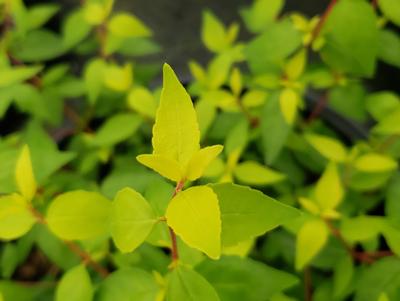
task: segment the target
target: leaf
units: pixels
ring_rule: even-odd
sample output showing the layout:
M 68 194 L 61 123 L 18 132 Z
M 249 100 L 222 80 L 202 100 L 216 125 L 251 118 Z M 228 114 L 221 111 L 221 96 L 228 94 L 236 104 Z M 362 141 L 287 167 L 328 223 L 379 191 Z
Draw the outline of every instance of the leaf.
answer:
M 147 201 L 137 192 L 129 188 L 125 188 L 117 194 L 113 202 L 113 211 L 111 219 L 111 231 L 112 237 L 118 249 L 125 253 L 131 252 L 139 246 L 144 241 L 151 231 L 157 220 L 155 213 Z
M 43 68 L 40 66 L 15 66 L 11 68 L 2 68 L 0 71 L 0 87 L 5 87 L 10 86 L 14 84 L 22 82 L 31 78 L 37 74 Z
M 400 108 L 398 108 L 392 112 L 388 115 L 373 128 L 372 130 L 374 133 L 388 135 L 396 134 L 400 134 L 400 124 L 398 121 L 400 118 Z
M 46 23 L 59 11 L 60 8 L 61 7 L 55 4 L 38 4 L 40 5 L 35 5 L 31 7 L 28 11 L 27 18 L 29 29 L 34 29 L 38 28 L 42 26 Z
M 386 220 L 385 219 L 382 223 L 382 227 L 381 231 L 388 245 L 395 255 L 399 256 L 400 254 L 400 231 L 399 229 L 394 227 Z
M 352 258 L 347 254 L 346 255 L 339 259 L 334 267 L 334 276 L 333 281 L 334 291 L 334 295 L 335 297 L 339 297 L 343 296 L 351 282 L 352 279 L 354 275 L 354 266 Z
M 241 258 L 234 256 L 224 257 L 217 261 L 206 260 L 197 265 L 196 269 L 216 290 L 222 301 L 261 301 L 268 300 L 277 293 L 294 286 L 299 282 L 296 277 L 286 272 L 278 270 L 267 265 L 248 258 Z
M 178 182 L 183 178 L 183 173 L 180 166 L 178 162 L 162 155 L 154 155 L 147 154 L 137 156 L 137 160 L 142 164 L 152 169 L 164 177 L 173 181 Z
M 374 119 L 379 121 L 385 119 L 389 114 L 395 110 L 400 107 L 400 98 L 394 93 L 390 91 L 382 91 L 378 92 L 369 94 L 366 100 L 366 106 L 369 114 L 371 114 Z
M 133 82 L 133 73 L 131 64 L 128 63 L 123 66 L 119 66 L 115 64 L 111 64 L 107 66 L 103 74 L 103 80 L 105 85 L 109 88 L 115 91 L 120 92 L 124 92 L 128 91 L 131 87 Z
M 193 181 L 201 177 L 206 169 L 213 160 L 221 153 L 223 149 L 223 145 L 216 145 L 207 147 L 201 149 L 195 154 L 193 156 L 189 162 L 187 167 L 186 178 Z
M 136 111 L 140 114 L 153 119 L 155 118 L 156 110 L 157 110 L 155 98 L 150 91 L 145 88 L 141 87 L 137 87 L 132 89 L 129 94 L 127 100 L 129 107 Z
M 168 276 L 167 283 L 167 291 L 166 300 L 169 301 L 183 300 L 200 301 L 218 301 L 220 300 L 214 288 L 200 275 L 196 272 L 190 269 L 183 266 L 179 266 Z
M 378 57 L 386 63 L 400 68 L 400 38 L 394 31 L 386 29 L 382 29 L 379 33 L 379 40 Z
M 186 244 L 203 252 L 213 259 L 219 259 L 221 251 L 221 223 L 220 210 L 218 206 L 218 198 L 211 188 L 204 186 L 192 187 L 184 191 L 177 194 L 171 201 L 166 212 L 167 223 Z
M 385 197 L 385 213 L 386 217 L 390 220 L 390 222 L 398 227 L 400 227 L 400 202 L 398 201 L 400 198 L 400 174 L 396 173 L 392 178 L 386 190 Z
M 255 161 L 246 161 L 242 163 L 235 167 L 234 172 L 235 177 L 241 182 L 246 184 L 253 185 L 270 185 L 279 182 L 283 181 L 286 177 L 285 175 L 281 173 L 271 169 L 266 166 L 262 165 Z
M 253 2 L 252 6 L 241 9 L 240 13 L 247 27 L 251 32 L 256 33 L 262 32 L 265 29 L 267 29 L 269 24 L 273 22 L 283 8 L 284 4 L 284 0 L 258 0 Z
M 113 35 L 124 37 L 147 37 L 152 35 L 151 30 L 147 26 L 143 24 L 143 22 L 133 15 L 126 13 L 118 13 L 113 16 L 110 20 L 108 24 L 108 28 Z
M 318 219 L 312 219 L 305 222 L 302 226 L 297 234 L 296 247 L 296 269 L 299 270 L 303 269 L 319 252 L 323 248 L 327 241 L 329 233 L 326 224 L 322 220 Z
M 210 11 L 207 10 L 203 12 L 203 23 L 201 33 L 201 37 L 203 42 L 208 49 L 212 51 L 217 53 L 221 52 L 231 45 L 228 40 L 226 31 L 225 27 L 217 17 Z
M 265 195 L 261 192 L 247 187 L 229 183 L 211 184 L 210 186 L 217 196 L 219 201 L 222 223 L 222 231 L 221 236 L 222 242 L 222 246 L 231 246 L 243 241 L 259 236 L 271 230 L 284 223 L 292 220 L 299 216 L 300 212 L 296 209 L 279 202 Z
M 297 113 L 297 108 L 300 101 L 299 100 L 299 96 L 293 89 L 287 88 L 281 92 L 279 99 L 280 109 L 285 120 L 290 126 L 294 123 Z
M 230 78 L 230 87 L 234 95 L 239 96 L 241 94 L 243 86 L 242 80 L 242 76 L 240 71 L 238 68 L 234 68 L 232 71 Z
M 377 51 L 378 53 L 378 38 L 377 19 L 374 11 L 371 5 L 362 0 L 355 0 L 351 1 L 339 1 L 333 8 L 326 23 L 324 25 L 322 33 L 325 40 L 325 44 L 321 50 L 321 56 L 326 63 L 339 71 L 346 72 L 358 76 L 364 76 L 371 77 L 375 70 Z M 361 32 L 359 28 L 363 29 Z
M 347 156 L 347 151 L 344 145 L 340 141 L 330 137 L 313 133 L 305 134 L 305 138 L 307 142 L 323 156 L 329 160 L 336 162 L 344 162 Z
M 153 276 L 149 273 L 141 269 L 129 267 L 125 267 L 112 273 L 104 280 L 100 284 L 96 294 L 96 300 L 101 301 L 127 301 L 127 299 L 145 301 L 154 301 L 159 290 L 159 288 Z
M 347 241 L 354 242 L 359 242 L 371 240 L 378 236 L 382 228 L 382 220 L 380 217 L 368 216 L 361 216 L 363 215 L 352 218 L 343 219 L 341 226 L 341 232 L 343 236 Z
M 299 51 L 291 58 L 290 59 L 285 66 L 285 73 L 290 80 L 295 80 L 299 78 L 304 72 L 307 62 L 307 53 L 305 49 L 302 49 Z
M 86 21 L 84 17 L 84 11 L 79 9 L 75 11 L 66 18 L 62 28 L 63 38 L 63 44 L 65 48 L 71 48 L 75 46 L 85 39 L 89 34 L 92 28 L 92 26 L 88 23 Z
M 344 195 L 344 190 L 337 167 L 336 163 L 330 162 L 327 166 L 324 172 L 319 180 L 316 185 L 315 193 L 316 199 L 322 209 L 328 211 L 336 208 L 340 204 L 343 199 Z
M 91 105 L 95 104 L 100 93 L 102 87 L 104 75 L 106 71 L 107 66 L 104 60 L 100 59 L 94 59 L 89 62 L 85 67 L 84 74 L 84 80 L 87 94 Z
M 76 190 L 59 195 L 53 200 L 48 208 L 46 219 L 51 231 L 59 237 L 68 240 L 81 240 L 93 238 L 106 234 L 109 227 L 109 217 L 111 209 L 111 202 L 98 193 L 80 190 Z
M 111 146 L 133 137 L 134 134 L 141 124 L 142 120 L 137 114 L 131 113 L 120 113 L 112 116 L 108 119 L 105 122 L 96 133 L 91 142 L 93 145 L 102 147 L 103 146 Z
M 400 26 L 400 3 L 396 0 L 380 0 L 376 3 L 378 3 L 380 9 L 387 18 L 391 21 L 398 26 Z
M 33 226 L 36 220 L 30 211 L 27 203 L 25 199 L 21 196 L 17 194 L 10 194 L 12 195 L 0 196 L 0 239 L 8 240 L 15 239 L 20 237 L 27 233 Z
M 34 198 L 37 188 L 35 177 L 33 173 L 32 164 L 31 160 L 29 147 L 26 145 L 24 145 L 17 161 L 15 171 L 16 180 L 17 186 L 21 194 L 27 201 L 31 201 Z
M 200 134 L 195 111 L 189 95 L 181 84 L 170 66 L 164 63 L 163 72 L 164 78 L 163 83 L 163 87 L 159 106 L 157 111 L 155 124 L 153 128 L 153 137 L 152 141 L 153 147 L 153 153 L 156 155 L 161 155 L 178 162 L 182 167 L 186 165 L 194 154 L 199 150 L 199 146 Z
M 203 98 L 196 102 L 196 103 L 195 107 L 197 119 L 199 124 L 199 128 L 201 133 L 201 138 L 203 139 L 206 135 L 216 116 L 217 110 L 216 106 L 211 102 L 206 99 Z
M 90 277 L 84 265 L 78 265 L 70 270 L 64 274 L 59 283 L 57 287 L 56 292 L 55 301 L 91 301 L 93 297 L 93 288 Z
M 270 164 L 274 162 L 280 153 L 285 143 L 291 129 L 290 125 L 286 122 L 281 112 L 279 100 L 279 93 L 273 93 L 267 100 L 262 112 L 261 119 L 261 128 L 262 140 L 266 153 L 267 164 L 268 162 Z
M 361 171 L 366 172 L 372 173 L 381 172 L 386 172 L 391 171 L 397 168 L 397 162 L 391 158 L 387 156 L 376 153 L 370 153 L 361 156 L 357 158 L 354 164 L 355 168 L 356 168 Z

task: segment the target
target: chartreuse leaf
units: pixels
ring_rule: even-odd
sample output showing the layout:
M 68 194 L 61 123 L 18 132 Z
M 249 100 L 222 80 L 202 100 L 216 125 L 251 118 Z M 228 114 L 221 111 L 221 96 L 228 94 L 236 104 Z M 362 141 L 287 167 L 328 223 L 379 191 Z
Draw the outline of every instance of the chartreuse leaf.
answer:
M 31 228 L 35 222 L 35 218 L 30 211 L 26 200 L 21 196 L 17 194 L 10 194 L 12 195 L 0 196 L 0 239 L 11 240 L 19 237 L 27 233 Z
M 238 68 L 234 68 L 232 71 L 230 78 L 230 87 L 232 91 L 235 96 L 239 96 L 242 90 L 243 86 L 242 80 L 242 76 L 240 71 Z
M 40 4 L 32 7 L 28 10 L 27 15 L 27 20 L 29 25 L 29 29 L 34 29 L 38 28 L 43 25 L 50 19 L 59 11 L 60 7 L 56 4 Z
M 22 149 L 22 150 L 18 159 L 16 165 L 15 173 L 17 186 L 22 196 L 28 201 L 32 200 L 36 192 L 37 187 L 35 178 L 33 172 L 32 165 L 29 148 L 26 144 Z
M 153 118 L 154 120 L 157 108 L 155 98 L 150 91 L 143 87 L 136 87 L 131 90 L 128 96 L 127 101 L 129 107 L 133 109 L 139 113 L 147 117 Z
M 261 32 L 263 30 L 267 28 L 268 24 L 272 22 L 280 12 L 284 5 L 284 0 L 258 0 L 253 2 L 252 6 L 241 10 L 241 15 L 246 25 L 249 30 L 255 33 Z
M 202 40 L 206 47 L 210 50 L 216 52 L 220 52 L 224 50 L 229 46 L 229 42 L 227 38 L 227 33 L 225 27 L 222 23 L 214 14 L 207 10 L 203 14 L 203 24 L 201 34 Z
M 336 208 L 340 203 L 343 199 L 344 194 L 344 190 L 336 164 L 331 161 L 327 166 L 323 174 L 319 180 L 316 185 L 315 192 L 315 196 L 317 201 L 319 205 L 322 210 L 331 210 Z
M 108 16 L 110 13 L 112 9 L 114 0 L 106 0 L 102 2 L 91 1 L 85 2 L 84 11 L 85 20 L 89 23 L 94 25 L 98 25 L 102 23 Z
M 68 16 L 65 21 L 63 25 L 63 43 L 65 48 L 70 48 L 75 46 L 87 37 L 92 29 L 92 25 L 87 22 L 84 17 L 84 10 L 80 9 L 75 11 Z
M 287 63 L 285 66 L 285 73 L 289 80 L 295 80 L 299 78 L 303 73 L 307 62 L 307 53 L 305 49 L 302 49 L 296 53 Z
M 337 263 L 334 268 L 334 276 L 333 280 L 334 294 L 335 297 L 341 297 L 345 292 L 345 291 L 351 282 L 352 279 L 354 274 L 354 264 L 352 258 L 347 254 L 343 255 L 337 262 Z
M 68 240 L 80 239 L 82 240 L 96 237 L 105 234 L 108 230 L 109 220 L 111 209 L 111 202 L 107 199 L 98 193 L 80 190 L 76 190 L 59 195 L 53 200 L 48 209 L 46 219 L 51 230 L 54 233 L 61 238 Z
M 167 291 L 166 300 L 169 301 L 185 300 L 198 301 L 218 301 L 220 300 L 214 288 L 199 274 L 193 270 L 183 266 L 179 266 L 175 269 L 174 269 L 167 279 Z
M 40 66 L 16 66 L 12 68 L 2 68 L 0 71 L 0 87 L 3 87 L 10 86 L 17 83 L 22 82 L 27 79 L 31 78 L 40 71 L 41 71 L 42 67 Z
M 167 223 L 186 244 L 193 248 L 199 249 L 212 258 L 217 260 L 220 256 L 221 250 L 221 219 L 217 196 L 212 189 L 206 186 L 198 186 L 192 187 L 184 191 L 177 194 L 171 201 L 166 212 Z
M 356 217 L 343 219 L 341 226 L 341 232 L 343 236 L 347 241 L 352 242 L 358 242 L 367 241 L 372 239 L 376 237 L 380 232 L 382 228 L 383 223 L 381 218 L 373 216 L 358 216 Z
M 145 25 L 137 18 L 131 14 L 123 13 L 118 13 L 111 18 L 108 24 L 108 28 L 113 35 L 124 37 L 147 37 L 152 35 L 151 30 Z
M 215 146 L 210 146 L 199 150 L 191 159 L 188 164 L 186 178 L 193 181 L 201 177 L 208 166 L 221 152 L 224 146 L 221 145 L 213 145 Z
M 381 154 L 375 153 L 371 153 L 363 155 L 361 157 L 357 158 L 354 164 L 355 167 L 359 170 L 365 172 L 373 173 L 380 172 L 387 172 L 392 171 L 398 167 L 397 162 L 391 158 L 387 156 Z
M 119 66 L 115 64 L 111 64 L 106 67 L 103 76 L 104 84 L 109 88 L 116 91 L 120 92 L 124 92 L 130 89 L 132 85 L 133 81 L 133 77 L 132 66 L 131 64 L 126 64 L 123 66 Z
M 272 229 L 299 216 L 300 212 L 296 209 L 279 202 L 265 195 L 261 192 L 247 187 L 229 183 L 224 183 L 220 184 L 211 184 L 210 186 L 217 196 L 219 201 L 221 214 L 222 226 L 221 238 L 223 246 L 232 246 L 242 241 L 250 239 L 263 234 Z
M 141 155 L 137 156 L 137 160 L 142 164 L 152 169 L 157 172 L 164 177 L 173 181 L 178 182 L 183 178 L 183 173 L 181 167 L 177 161 L 162 155 L 148 154 L 144 154 L 146 155 Z
M 104 60 L 100 59 L 94 59 L 88 63 L 85 67 L 84 74 L 84 79 L 86 90 L 89 100 L 90 104 L 94 105 L 100 93 L 103 84 L 103 80 L 105 72 L 106 72 L 107 66 Z
M 302 226 L 297 234 L 296 247 L 296 269 L 299 270 L 303 269 L 319 252 L 323 248 L 327 241 L 329 233 L 327 226 L 321 219 L 312 219 L 306 221 Z
M 400 2 L 396 0 L 380 0 L 376 3 L 378 3 L 379 7 L 385 16 L 396 25 L 400 26 Z
M 286 122 L 290 125 L 292 125 L 295 120 L 297 112 L 297 108 L 299 104 L 300 101 L 299 96 L 293 89 L 287 88 L 281 92 L 279 99 L 280 107 L 280 108 L 284 118 Z
M 59 283 L 57 287 L 56 292 L 55 301 L 91 301 L 93 297 L 94 290 L 91 281 L 90 277 L 84 265 L 78 265 L 70 270 L 64 274 Z
M 144 241 L 151 231 L 157 220 L 155 213 L 147 201 L 139 193 L 134 190 L 129 188 L 126 188 L 118 192 L 113 202 L 113 210 L 111 220 L 111 235 L 118 249 L 123 252 L 131 252 L 139 246 Z
M 390 135 L 395 134 L 400 134 L 400 124 L 398 121 L 400 118 L 400 108 L 398 108 L 392 112 L 383 119 L 373 128 L 373 132 L 377 133 L 378 134 Z
M 285 179 L 285 175 L 279 172 L 262 165 L 255 161 L 246 161 L 241 163 L 234 168 L 234 174 L 237 179 L 241 182 L 246 184 L 255 185 L 268 185 L 283 181 Z
M 310 143 L 312 147 L 316 149 L 321 155 L 330 160 L 337 162 L 342 162 L 346 159 L 347 151 L 343 144 L 340 141 L 330 137 L 313 133 L 305 134 L 305 138 L 309 144 Z

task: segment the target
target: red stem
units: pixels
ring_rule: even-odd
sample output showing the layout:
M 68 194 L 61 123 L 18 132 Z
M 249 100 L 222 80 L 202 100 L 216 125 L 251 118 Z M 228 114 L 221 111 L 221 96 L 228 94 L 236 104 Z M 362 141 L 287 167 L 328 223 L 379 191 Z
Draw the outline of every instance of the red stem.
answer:
M 179 257 L 179 255 L 177 243 L 177 239 L 176 235 L 174 231 L 171 227 L 169 227 L 169 231 L 171 239 L 171 252 L 172 262 L 175 263 L 178 261 Z M 173 194 L 172 197 L 173 198 L 180 192 L 182 191 L 185 181 L 179 181 L 176 186 Z
M 307 301 L 312 301 L 312 284 L 311 271 L 310 267 L 306 267 L 304 271 L 304 300 Z
M 332 10 L 336 4 L 337 4 L 338 0 L 331 0 L 325 11 L 321 17 L 312 34 L 312 37 L 310 45 L 311 45 L 314 40 L 318 37 L 324 25 L 332 11 Z

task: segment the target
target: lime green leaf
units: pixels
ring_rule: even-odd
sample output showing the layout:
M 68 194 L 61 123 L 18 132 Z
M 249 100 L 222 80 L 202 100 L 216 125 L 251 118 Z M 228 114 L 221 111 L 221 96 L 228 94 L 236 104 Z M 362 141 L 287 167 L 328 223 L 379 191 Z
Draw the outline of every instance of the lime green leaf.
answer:
M 205 137 L 209 128 L 212 124 L 216 116 L 216 105 L 204 98 L 201 98 L 198 102 L 197 100 L 195 107 L 197 119 L 199 124 L 199 128 L 201 133 L 201 138 Z
M 347 155 L 347 151 L 344 145 L 340 141 L 330 137 L 317 134 L 310 134 L 305 134 L 305 138 L 312 146 L 314 148 L 323 156 L 332 161 L 337 162 L 341 162 L 345 161 Z
M 124 13 L 118 13 L 111 18 L 108 24 L 108 27 L 111 33 L 117 36 L 126 37 L 147 37 L 152 35 L 151 30 L 146 26 L 136 17 L 130 14 Z
M 288 62 L 285 66 L 285 73 L 289 79 L 294 80 L 298 79 L 303 73 L 307 62 L 307 51 L 304 49 L 302 49 L 296 53 Z
M 220 300 L 214 288 L 200 275 L 196 272 L 184 266 L 180 266 L 174 269 L 167 279 L 167 301 L 187 300 L 196 301 L 218 301 Z
M 340 203 L 343 199 L 344 193 L 344 189 L 340 177 L 336 163 L 330 162 L 327 166 L 323 174 L 319 180 L 316 185 L 315 193 L 316 199 L 320 206 L 321 210 L 328 210 L 335 209 Z
M 255 161 L 246 161 L 239 164 L 234 170 L 234 175 L 240 182 L 251 185 L 268 185 L 280 182 L 286 178 L 284 174 L 281 173 L 262 165 Z
M 370 153 L 368 154 L 362 155 L 361 157 L 357 158 L 354 164 L 355 167 L 359 170 L 365 172 L 373 173 L 382 172 L 386 172 L 391 171 L 397 168 L 397 162 L 391 158 L 387 156 L 375 153 Z
M 23 81 L 31 78 L 37 74 L 42 68 L 41 66 L 16 66 L 12 68 L 1 68 L 0 73 L 0 88 L 3 87 L 10 86 L 17 83 L 23 82 Z
M 296 269 L 299 270 L 303 269 L 319 252 L 323 248 L 327 241 L 329 233 L 327 226 L 322 220 L 318 219 L 313 219 L 305 222 L 302 226 L 297 234 L 296 249 Z
M 78 265 L 70 270 L 64 274 L 59 283 L 57 287 L 56 292 L 55 301 L 91 301 L 93 297 L 94 290 L 91 281 L 90 277 L 84 265 Z
M 96 25 L 100 25 L 107 18 L 110 13 L 112 9 L 113 4 L 114 0 L 108 0 L 101 3 L 92 1 L 90 2 L 85 2 L 84 11 L 85 20 L 90 24 Z
M 201 37 L 203 42 L 208 49 L 214 52 L 220 52 L 226 49 L 229 45 L 226 32 L 225 27 L 222 23 L 214 14 L 207 10 L 203 14 L 203 20 L 202 33 Z
M 222 152 L 223 146 L 221 145 L 213 145 L 215 146 L 210 146 L 199 150 L 191 159 L 188 164 L 186 174 L 186 178 L 192 181 L 196 180 L 202 176 L 205 170 L 214 159 Z
M 86 90 L 87 96 L 88 94 L 89 102 L 94 105 L 100 93 L 102 87 L 104 74 L 105 74 L 107 66 L 104 60 L 100 59 L 94 59 L 88 63 L 85 67 L 84 74 L 84 79 Z
M 111 220 L 111 233 L 114 241 L 119 250 L 126 253 L 131 252 L 139 246 L 144 241 L 151 231 L 157 220 L 155 213 L 147 201 L 137 192 L 129 188 L 125 188 L 117 194 L 113 202 L 113 212 Z
M 230 79 L 230 85 L 231 89 L 234 94 L 234 95 L 239 96 L 242 90 L 242 76 L 239 69 L 238 68 L 234 68 L 232 71 Z
M 35 29 L 40 27 L 43 25 L 50 19 L 58 12 L 60 7 L 58 5 L 54 4 L 40 4 L 32 7 L 28 10 L 27 16 L 26 16 L 28 20 L 27 19 L 29 29 Z
M 378 301 L 390 301 L 389 297 L 388 296 L 385 292 L 382 292 L 379 296 Z
M 98 193 L 80 190 L 76 190 L 59 195 L 53 200 L 48 209 L 46 219 L 51 230 L 54 233 L 62 239 L 71 240 L 78 239 L 82 240 L 96 237 L 108 233 L 109 218 L 111 210 L 111 202 Z
M 352 279 L 354 274 L 354 266 L 352 258 L 347 254 L 340 259 L 338 261 L 334 268 L 334 276 L 333 280 L 334 292 L 334 296 L 337 297 L 341 297 L 346 291 L 346 290 L 351 282 Z
M 71 48 L 75 46 L 86 38 L 89 34 L 92 28 L 90 24 L 85 21 L 83 9 L 75 11 L 67 17 L 63 26 L 63 43 L 66 48 Z
M 368 241 L 376 237 L 380 232 L 382 228 L 383 223 L 381 218 L 372 216 L 357 216 L 359 217 L 343 219 L 341 226 L 341 232 L 343 236 L 347 241 L 354 242 Z
M 400 26 L 400 2 L 396 0 L 380 0 L 376 3 L 378 3 L 379 7 L 385 16 L 396 25 Z
M 210 186 L 217 195 L 220 207 L 222 223 L 222 232 L 221 237 L 223 246 L 231 246 L 243 241 L 259 236 L 270 230 L 271 230 L 284 223 L 292 220 L 299 216 L 300 212 L 296 209 L 279 202 L 265 195 L 261 192 L 248 187 L 227 183 L 221 184 L 212 184 Z
M 379 44 L 378 57 L 386 63 L 400 68 L 400 37 L 394 31 L 386 29 L 382 29 L 379 34 Z M 387 46 L 390 45 L 390 47 Z
M 191 158 L 200 148 L 199 144 L 200 136 L 196 115 L 191 99 L 185 89 L 179 81 L 171 67 L 165 63 L 163 68 L 164 80 L 159 107 L 157 111 L 155 124 L 153 128 L 153 153 L 157 155 L 161 155 L 176 161 L 184 168 Z
M 124 92 L 130 89 L 133 82 L 132 65 L 130 64 L 126 64 L 122 66 L 112 64 L 108 66 L 104 72 L 104 84 L 109 88 L 116 91 L 120 92 Z
M 204 186 L 192 187 L 184 191 L 177 194 L 171 201 L 166 212 L 167 223 L 182 239 L 187 244 L 191 247 L 201 250 L 213 259 L 219 259 L 221 251 L 221 223 L 220 210 L 218 204 L 218 198 L 211 188 Z
M 380 121 L 385 119 L 391 113 L 400 107 L 400 98 L 394 93 L 390 91 L 382 91 L 369 94 L 365 101 L 366 103 L 366 107 L 368 111 L 372 116 L 376 120 Z
M 253 2 L 252 6 L 244 9 L 240 12 L 243 19 L 248 29 L 252 32 L 257 33 L 262 31 L 267 28 L 267 27 L 277 16 L 285 4 L 283 0 L 258 0 Z
M 399 108 L 392 112 L 383 119 L 373 128 L 373 132 L 380 134 L 389 135 L 396 134 L 400 134 L 400 123 L 397 121 L 400 120 L 400 108 Z
M 131 113 L 121 113 L 112 116 L 108 119 L 105 122 L 100 128 L 95 135 L 91 143 L 96 146 L 107 146 L 114 145 L 118 143 L 128 139 L 132 137 L 141 124 L 142 120 L 137 114 Z
M 385 221 L 382 221 L 382 229 L 381 229 L 383 236 L 384 236 L 387 243 L 391 250 L 398 256 L 400 255 L 400 229 L 393 227 L 387 220 L 383 220 Z
M 176 182 L 179 182 L 183 177 L 183 173 L 181 167 L 178 162 L 162 155 L 154 155 L 147 154 L 137 156 L 137 160 L 142 164 L 152 169 L 157 172 L 164 177 Z
M 25 199 L 17 194 L 10 194 L 12 195 L 0 196 L 0 239 L 10 240 L 15 239 L 27 233 L 31 228 L 35 222 L 35 218 L 30 211 Z
M 150 91 L 145 88 L 141 87 L 137 87 L 132 89 L 129 94 L 127 100 L 129 107 L 136 111 L 140 114 L 153 119 L 155 118 L 156 111 L 157 109 L 156 102 L 155 98 Z
M 295 119 L 297 112 L 297 106 L 299 105 L 300 99 L 299 101 L 299 96 L 293 89 L 287 88 L 282 91 L 279 98 L 280 108 L 284 118 L 286 122 L 290 125 L 292 125 L 295 120 Z
M 33 172 L 31 158 L 29 148 L 26 144 L 22 149 L 22 150 L 18 159 L 16 165 L 15 173 L 17 186 L 22 196 L 28 201 L 32 200 L 36 192 L 37 187 L 35 179 Z

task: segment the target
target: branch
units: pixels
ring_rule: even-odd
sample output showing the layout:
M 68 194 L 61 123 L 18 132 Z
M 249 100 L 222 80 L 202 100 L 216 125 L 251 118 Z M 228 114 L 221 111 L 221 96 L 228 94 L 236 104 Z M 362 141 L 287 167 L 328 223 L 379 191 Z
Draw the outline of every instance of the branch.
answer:
M 336 4 L 337 4 L 338 0 L 331 0 L 331 1 L 327 7 L 313 31 L 311 40 L 309 44 L 310 45 L 317 39 L 322 29 L 333 9 Z
M 310 267 L 306 267 L 304 271 L 304 300 L 307 301 L 312 301 L 312 282 L 311 271 Z
M 174 231 L 171 227 L 169 227 L 169 231 L 171 239 L 171 249 L 172 265 L 174 266 L 177 262 L 179 259 L 179 255 L 177 243 L 177 239 L 176 235 Z M 173 194 L 172 197 L 173 198 L 180 192 L 182 191 L 183 187 L 185 182 L 183 181 L 179 181 L 176 186 Z

